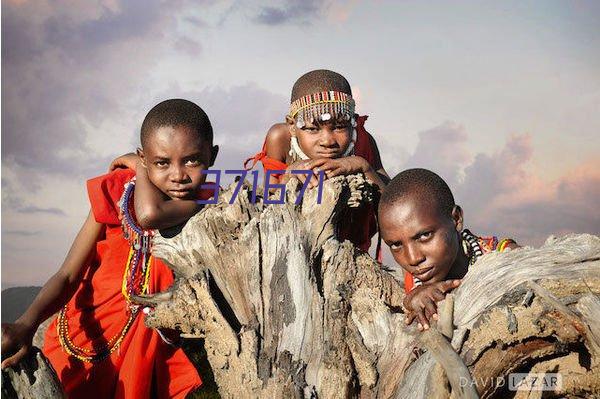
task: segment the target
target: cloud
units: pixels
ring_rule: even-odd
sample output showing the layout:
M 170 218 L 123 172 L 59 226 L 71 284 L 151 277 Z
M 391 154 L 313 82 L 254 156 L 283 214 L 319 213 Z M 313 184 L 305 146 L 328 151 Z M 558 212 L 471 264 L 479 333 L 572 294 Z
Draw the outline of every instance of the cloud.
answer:
M 405 168 L 422 167 L 426 164 L 428 168 L 439 171 L 440 175 L 451 185 L 457 184 L 460 178 L 461 171 L 470 159 L 470 155 L 466 145 L 468 136 L 464 127 L 458 124 L 451 122 L 446 122 L 434 128 L 419 133 L 419 141 L 413 153 L 406 162 Z
M 8 235 L 11 235 L 23 237 L 27 237 L 36 236 L 40 235 L 40 231 L 35 231 L 15 230 L 6 230 L 1 233 Z
M 53 207 L 49 208 L 42 208 L 35 206 L 27 206 L 19 208 L 16 211 L 20 213 L 25 213 L 30 214 L 41 213 L 60 216 L 66 216 L 66 214 L 63 210 L 56 208 Z
M 403 168 L 418 167 L 428 168 L 439 174 L 448 182 L 458 203 L 464 207 L 466 225 L 479 234 L 488 235 L 492 234 L 513 237 L 523 244 L 540 245 L 549 236 L 577 232 L 600 234 L 600 209 L 595 205 L 600 197 L 600 160 L 585 161 L 576 168 L 553 181 L 548 182 L 530 171 L 529 163 L 534 152 L 530 135 L 510 135 L 501 149 L 491 154 L 481 153 L 472 155 L 468 148 L 468 135 L 466 129 L 458 124 L 447 122 L 419 134 L 419 141 L 414 151 L 403 164 Z
M 284 2 L 285 3 L 282 7 L 265 6 L 261 7 L 254 19 L 256 23 L 267 25 L 281 25 L 290 22 L 296 24 L 303 23 L 310 20 L 314 15 L 318 15 L 326 2 L 311 0 L 289 0 Z
M 358 2 L 357 0 L 340 1 L 324 0 L 286 0 L 279 6 L 262 6 L 254 17 L 254 21 L 259 24 L 273 26 L 280 26 L 286 24 L 298 25 L 313 24 L 324 19 L 330 22 L 341 23 L 345 22 L 349 17 L 352 10 Z
M 4 168 L 14 165 L 25 168 L 28 173 L 27 178 L 34 180 L 38 171 L 69 176 L 83 176 L 104 166 L 116 149 L 105 142 L 118 140 L 132 126 L 137 114 L 129 112 L 144 103 L 143 94 L 153 82 L 149 78 L 156 59 L 172 48 L 193 56 L 201 55 L 201 45 L 195 41 L 178 33 L 178 14 L 185 2 L 166 3 L 157 0 L 111 1 L 89 2 L 45 1 L 14 3 L 3 3 L 2 22 L 2 124 L 2 160 Z M 103 146 L 95 146 L 99 134 L 104 135 Z

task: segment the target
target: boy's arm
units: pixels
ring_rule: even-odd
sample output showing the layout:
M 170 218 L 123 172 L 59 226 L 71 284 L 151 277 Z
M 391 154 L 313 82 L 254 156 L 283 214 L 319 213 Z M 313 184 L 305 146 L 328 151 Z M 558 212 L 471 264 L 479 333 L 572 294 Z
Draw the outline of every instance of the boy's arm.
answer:
M 447 293 L 460 285 L 461 280 L 453 279 L 455 280 L 447 280 L 423 285 L 416 287 L 404 297 L 403 305 L 408 312 L 405 321 L 407 325 L 412 323 L 416 319 L 418 322 L 418 328 L 420 331 L 429 329 L 429 320 L 438 320 L 437 307 L 436 303 L 444 299 Z
M 172 227 L 184 223 L 201 209 L 202 205 L 193 200 L 172 200 L 167 197 L 150 181 L 147 173 L 147 169 L 138 161 L 136 168 L 136 181 L 134 199 L 134 204 L 137 221 L 143 229 L 162 229 Z
M 347 175 L 361 172 L 382 191 L 390 179 L 382 176 L 363 158 L 359 156 L 349 156 L 335 159 L 325 158 L 321 158 L 308 161 L 308 167 L 309 169 L 325 171 L 327 179 L 340 175 Z
M 109 173 L 119 168 L 127 168 L 131 169 L 135 171 L 136 169 L 137 162 L 139 158 L 136 153 L 127 153 L 116 158 L 112 161 L 109 167 Z
M 1 366 L 3 368 L 17 364 L 28 351 L 34 334 L 40 324 L 59 310 L 69 301 L 80 283 L 82 274 L 91 257 L 95 255 L 95 245 L 104 225 L 97 222 L 91 211 L 76 237 L 61 267 L 46 283 L 24 314 L 12 324 L 2 324 L 2 340 L 1 349 L 3 355 L 17 352 L 2 361 Z

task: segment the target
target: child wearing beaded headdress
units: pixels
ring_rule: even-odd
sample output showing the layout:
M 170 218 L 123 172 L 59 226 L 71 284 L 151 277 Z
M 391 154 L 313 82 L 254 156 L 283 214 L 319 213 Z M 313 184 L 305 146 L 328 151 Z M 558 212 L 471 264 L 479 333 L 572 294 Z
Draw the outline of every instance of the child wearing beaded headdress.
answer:
M 136 217 L 134 198 L 144 197 L 158 210 L 159 219 L 171 218 L 170 226 L 180 223 L 199 209 L 194 201 L 179 201 L 183 199 L 207 198 L 211 196 L 200 189 L 207 175 L 202 172 L 214 163 L 218 148 L 212 145 L 213 135 L 210 121 L 202 109 L 190 101 L 175 99 L 159 103 L 146 115 L 141 130 L 142 149 L 138 150 L 143 162 L 137 173 L 128 169 L 119 169 L 86 182 L 92 210 L 75 240 L 61 268 L 45 285 L 30 307 L 14 324 L 2 325 L 2 356 L 15 354 L 2 360 L 2 368 L 17 364 L 30 348 L 33 335 L 39 325 L 57 311 L 58 315 L 48 329 L 43 350 L 54 368 L 69 398 L 150 398 L 182 398 L 202 384 L 198 373 L 181 349 L 170 340 L 168 332 L 149 329 L 144 324 L 144 314 L 148 309 L 135 304 L 132 299 L 134 295 L 150 294 L 167 289 L 173 282 L 173 275 L 165 264 L 151 256 L 153 230 L 142 229 Z
M 495 237 L 479 237 L 474 235 L 467 229 L 463 229 L 463 212 L 460 206 L 456 205 L 451 190 L 442 178 L 427 169 L 410 169 L 402 172 L 393 178 L 382 194 L 379 209 L 379 225 L 382 238 L 389 247 L 395 260 L 404 270 L 406 295 L 404 305 L 408 312 L 406 322 L 410 325 L 417 318 L 419 330 L 428 329 L 430 319 L 438 320 L 436 303 L 444 299 L 446 293 L 459 286 L 461 280 L 478 258 L 491 251 L 501 252 L 508 248 L 519 247 L 511 238 L 499 240 Z
M 390 179 L 383 167 L 375 140 L 363 127 L 368 116 L 360 116 L 355 113 L 355 105 L 350 85 L 346 79 L 338 73 L 327 70 L 314 70 L 303 75 L 297 80 L 292 89 L 290 111 L 286 117 L 286 122 L 273 125 L 268 132 L 261 152 L 245 161 L 245 166 L 252 168 L 258 161 L 262 162 L 264 170 L 314 170 L 309 187 L 316 185 L 319 171 L 324 171 L 327 179 L 335 176 L 362 173 L 381 190 Z M 342 239 L 348 239 L 361 249 L 365 251 L 369 249 L 372 237 L 377 231 L 374 209 L 370 206 L 366 209 L 350 210 L 347 224 L 343 226 L 339 234 Z M 290 174 L 273 174 L 273 182 L 284 182 L 289 178 Z

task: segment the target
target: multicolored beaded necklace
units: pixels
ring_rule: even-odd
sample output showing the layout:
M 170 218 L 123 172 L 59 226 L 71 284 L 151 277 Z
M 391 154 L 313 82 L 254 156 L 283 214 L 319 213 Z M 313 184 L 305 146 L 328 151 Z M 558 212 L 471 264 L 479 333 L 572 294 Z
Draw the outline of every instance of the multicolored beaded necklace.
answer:
M 126 311 L 129 317 L 120 332 L 99 348 L 88 349 L 77 346 L 70 339 L 66 315 L 67 309 L 66 304 L 58 314 L 57 330 L 60 344 L 68 354 L 73 356 L 82 361 L 91 362 L 98 362 L 108 357 L 118 348 L 137 315 L 140 307 L 131 303 L 131 295 L 147 294 L 151 262 L 151 248 L 154 231 L 142 229 L 136 222 L 133 216 L 133 194 L 135 186 L 135 177 L 125 185 L 125 190 L 119 202 L 119 211 L 124 237 L 130 244 L 130 249 L 123 277 L 121 291 L 126 300 Z

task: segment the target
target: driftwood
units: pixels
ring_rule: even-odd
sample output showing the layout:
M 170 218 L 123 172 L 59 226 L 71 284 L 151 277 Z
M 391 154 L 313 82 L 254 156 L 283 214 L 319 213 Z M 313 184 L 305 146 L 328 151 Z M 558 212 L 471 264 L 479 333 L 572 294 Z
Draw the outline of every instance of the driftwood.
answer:
M 54 370 L 48 361 L 37 347 L 34 347 L 19 364 L 16 368 L 8 368 L 2 371 L 2 398 L 37 399 L 52 399 L 65 397 L 63 390 Z
M 365 189 L 360 176 L 338 177 L 325 183 L 322 204 L 316 204 L 316 190 L 308 191 L 300 206 L 294 205 L 298 181 L 288 183 L 285 205 L 251 204 L 250 187 L 244 186 L 231 206 L 232 187 L 222 192 L 220 204 L 210 205 L 189 221 L 180 233 L 171 238 L 157 237 L 153 253 L 166 260 L 176 274 L 176 282 L 169 291 L 137 299 L 141 303 L 154 307 L 146 319 L 147 326 L 178 328 L 186 337 L 204 337 L 206 350 L 221 396 L 239 398 L 253 397 L 390 398 L 505 397 L 540 398 L 542 391 L 510 391 L 506 382 L 511 373 L 561 373 L 561 385 L 553 391 L 554 396 L 585 397 L 600 395 L 600 238 L 589 235 L 574 235 L 551 239 L 540 249 L 523 248 L 506 253 L 485 255 L 472 267 L 460 286 L 440 304 L 440 320 L 434 328 L 422 334 L 405 324 L 401 306 L 404 292 L 393 271 L 387 269 L 348 243 L 336 240 L 336 227 L 347 219 L 347 203 L 371 197 L 358 191 Z M 31 397 L 34 388 L 17 384 L 23 397 Z M 3 372 L 3 396 L 7 381 Z M 13 387 L 18 376 L 12 374 Z
M 148 326 L 179 328 L 187 337 L 202 337 L 222 397 L 422 398 L 431 397 L 534 397 L 542 392 L 509 391 L 506 381 L 510 373 L 561 373 L 563 380 L 553 394 L 585 396 L 600 393 L 599 363 L 600 357 L 600 238 L 586 234 L 552 238 L 540 249 L 523 248 L 506 253 L 486 255 L 476 263 L 459 288 L 440 305 L 441 317 L 438 328 L 422 334 L 405 325 L 401 305 L 404 294 L 401 284 L 377 262 L 348 243 L 336 240 L 336 227 L 346 219 L 347 201 L 361 196 L 353 191 L 358 175 L 325 182 L 322 205 L 316 204 L 316 190 L 308 191 L 300 206 L 294 205 L 297 181 L 288 182 L 286 205 L 251 204 L 249 187 L 244 186 L 233 204 L 228 204 L 233 188 L 223 191 L 220 204 L 211 205 L 190 220 L 180 233 L 172 238 L 157 238 L 153 253 L 166 260 L 178 276 L 172 290 L 138 300 L 155 308 L 146 319 Z

